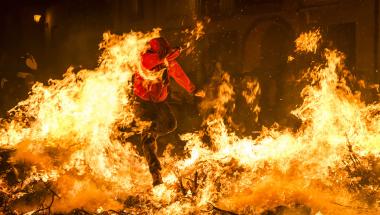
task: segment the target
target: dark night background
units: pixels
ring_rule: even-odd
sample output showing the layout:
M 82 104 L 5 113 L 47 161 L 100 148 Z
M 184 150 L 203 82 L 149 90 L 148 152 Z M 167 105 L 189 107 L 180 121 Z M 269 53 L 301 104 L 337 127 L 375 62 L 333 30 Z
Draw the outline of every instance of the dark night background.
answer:
M 163 35 L 175 46 L 180 44 L 180 32 L 187 28 L 192 28 L 197 20 L 204 20 L 209 17 L 211 21 L 205 28 L 206 35 L 196 45 L 196 52 L 188 56 L 182 56 L 179 60 L 184 69 L 199 88 L 208 85 L 215 70 L 215 65 L 219 62 L 225 71 L 230 73 L 235 85 L 246 76 L 258 77 L 262 87 L 262 95 L 260 103 L 262 111 L 256 127 L 277 122 L 294 125 L 287 117 L 287 111 L 296 105 L 299 89 L 293 83 L 295 75 L 293 69 L 302 65 L 287 64 L 287 56 L 292 53 L 294 40 L 299 33 L 318 27 L 321 29 L 326 44 L 336 47 L 347 54 L 347 65 L 358 78 L 377 84 L 380 80 L 379 65 L 380 56 L 379 51 L 379 0 L 190 0 L 184 1 L 170 0 L 8 0 L 0 3 L 0 77 L 9 81 L 1 87 L 1 115 L 5 116 L 7 110 L 26 97 L 28 89 L 15 75 L 26 68 L 20 62 L 20 57 L 30 52 L 38 63 L 38 71 L 28 71 L 33 74 L 33 79 L 46 83 L 49 78 L 60 78 L 65 70 L 71 65 L 86 68 L 95 68 L 99 54 L 98 45 L 102 38 L 102 33 L 109 30 L 114 33 L 120 33 L 134 31 L 149 31 L 156 26 L 163 29 Z M 180 123 L 179 133 L 200 122 L 195 110 L 196 102 L 192 101 L 188 105 L 188 97 L 178 86 L 173 85 L 174 96 L 178 91 L 177 114 L 184 121 Z M 37 14 L 41 14 L 41 19 L 37 24 L 32 17 Z

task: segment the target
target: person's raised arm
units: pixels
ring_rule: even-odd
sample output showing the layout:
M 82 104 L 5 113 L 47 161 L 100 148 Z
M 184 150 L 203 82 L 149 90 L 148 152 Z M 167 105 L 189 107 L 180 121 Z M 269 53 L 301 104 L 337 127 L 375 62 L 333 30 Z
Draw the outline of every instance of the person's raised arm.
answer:
M 192 94 L 195 92 L 195 87 L 193 83 L 190 80 L 181 67 L 175 60 L 174 60 L 169 63 L 169 75 L 182 87 L 188 92 Z

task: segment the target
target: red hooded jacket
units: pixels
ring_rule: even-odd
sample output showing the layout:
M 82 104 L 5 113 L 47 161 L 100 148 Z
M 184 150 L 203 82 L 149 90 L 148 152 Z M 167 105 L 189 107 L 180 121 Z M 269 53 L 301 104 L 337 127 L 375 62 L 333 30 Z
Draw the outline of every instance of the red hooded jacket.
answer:
M 165 101 L 168 95 L 169 77 L 171 77 L 181 86 L 190 93 L 194 93 L 195 87 L 190 80 L 176 60 L 175 60 L 180 54 L 179 50 L 172 50 L 169 46 L 167 42 L 162 38 L 154 38 L 149 42 L 150 46 L 149 50 L 141 55 L 141 61 L 142 67 L 150 72 L 157 72 L 164 68 L 167 68 L 163 75 L 156 80 L 152 81 L 144 79 L 140 74 L 136 72 L 134 76 L 134 94 L 143 100 L 153 102 L 161 102 Z M 167 54 L 165 53 L 170 52 Z

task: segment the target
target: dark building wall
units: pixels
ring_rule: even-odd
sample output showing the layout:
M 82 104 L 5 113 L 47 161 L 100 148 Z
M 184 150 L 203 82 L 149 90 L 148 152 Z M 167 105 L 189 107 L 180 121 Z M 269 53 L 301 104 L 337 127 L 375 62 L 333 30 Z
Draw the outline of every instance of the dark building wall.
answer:
M 5 32 L 2 37 L 13 34 L 8 31 L 19 31 L 17 42 L 3 43 L 2 47 L 18 43 L 19 47 L 38 46 L 34 48 L 43 58 L 45 53 L 49 56 L 52 52 L 62 55 L 59 60 L 50 61 L 62 65 L 67 63 L 89 65 L 96 59 L 97 51 L 97 44 L 101 39 L 101 32 L 108 30 L 118 33 L 127 32 L 131 30 L 149 30 L 156 26 L 164 29 L 163 34 L 169 36 L 193 25 L 195 20 L 210 16 L 211 22 L 206 28 L 207 34 L 204 38 L 205 42 L 198 44 L 205 47 L 203 58 L 211 58 L 204 61 L 223 60 L 227 69 L 236 72 L 248 72 L 258 66 L 262 39 L 267 28 L 280 25 L 292 32 L 293 37 L 303 31 L 315 26 L 320 27 L 328 40 L 333 40 L 334 44 L 348 54 L 348 64 L 364 76 L 373 78 L 379 78 L 376 72 L 379 63 L 379 28 L 375 27 L 375 18 L 380 19 L 375 6 L 379 8 L 378 0 L 347 0 L 343 1 L 329 0 L 265 0 L 191 0 L 187 1 L 155 0 L 107 0 L 87 1 L 83 0 L 75 1 L 40 1 L 35 4 L 24 4 L 24 9 L 15 8 L 14 4 L 7 6 L 17 12 L 2 19 L 2 25 Z M 37 12 L 43 13 L 46 24 L 37 26 L 32 20 L 32 14 Z M 17 24 L 20 28 L 11 28 Z M 60 65 L 58 71 L 63 72 Z M 2 40 L 8 41 L 9 37 Z M 179 37 L 173 36 L 174 40 Z
M 197 1 L 201 11 L 199 16 L 210 16 L 213 20 L 208 28 L 205 39 L 209 45 L 203 50 L 205 62 L 221 61 L 225 69 L 233 74 L 238 79 L 247 75 L 259 78 L 262 89 L 262 95 L 260 105 L 262 109 L 261 124 L 270 125 L 274 122 L 283 122 L 290 118 L 287 114 L 301 100 L 297 99 L 302 88 L 294 86 L 295 68 L 287 65 L 286 58 L 293 50 L 294 39 L 302 32 L 315 28 L 320 28 L 323 35 L 324 43 L 343 51 L 347 55 L 346 64 L 357 77 L 376 84 L 380 82 L 380 78 L 378 70 L 379 52 L 378 34 L 379 30 L 376 24 L 379 6 L 377 0 L 347 0 L 343 1 L 331 0 L 305 0 L 293 1 L 289 0 L 253 1 L 238 0 L 234 1 L 204 1 Z M 234 38 L 222 37 L 214 37 L 214 35 L 222 35 L 227 34 L 234 31 Z M 208 75 L 212 67 L 205 67 L 203 62 L 204 75 Z M 230 10 L 224 11 L 225 5 L 229 5 Z M 214 47 L 210 44 L 221 44 Z M 213 6 L 216 10 L 209 9 Z
M 358 75 L 375 80 L 376 76 L 375 69 L 376 71 L 375 63 L 379 56 L 375 56 L 375 44 L 376 40 L 375 27 L 375 11 L 374 9 L 376 0 L 348 0 L 344 1 L 324 1 L 323 3 L 315 5 L 305 5 L 301 10 L 305 15 L 307 20 L 307 24 L 320 25 L 324 28 L 329 40 L 333 41 L 334 45 L 346 52 L 348 55 L 349 65 L 353 67 Z
M 316 27 L 321 28 L 325 40 L 331 40 L 334 46 L 343 51 L 348 55 L 348 65 L 352 67 L 358 74 L 371 79 L 379 78 L 376 69 L 375 62 L 379 59 L 379 55 L 375 50 L 378 33 L 376 33 L 379 29 L 375 27 L 375 0 L 347 0 L 343 1 L 329 0 L 310 1 L 306 0 L 294 1 L 287 0 L 279 1 L 239 1 L 234 1 L 235 10 L 241 10 L 236 12 L 232 16 L 228 13 L 224 16 L 220 15 L 212 21 L 212 26 L 207 30 L 211 32 L 221 31 L 234 31 L 238 33 L 238 45 L 240 52 L 238 61 L 240 62 L 241 68 L 236 68 L 237 72 L 248 72 L 259 65 L 261 41 L 261 37 L 265 36 L 264 32 L 273 24 L 283 26 L 293 33 L 293 38 L 303 31 Z

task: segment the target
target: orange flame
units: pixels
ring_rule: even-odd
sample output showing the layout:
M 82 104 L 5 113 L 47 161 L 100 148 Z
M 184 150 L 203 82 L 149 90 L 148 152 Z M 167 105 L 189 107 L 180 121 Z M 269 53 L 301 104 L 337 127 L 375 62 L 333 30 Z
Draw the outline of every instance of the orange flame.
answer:
M 322 38 L 319 28 L 318 30 L 311 31 L 304 33 L 303 33 L 295 40 L 296 48 L 295 52 L 309 52 L 316 53 L 318 46 Z
M 226 210 L 244 214 L 259 214 L 268 210 L 273 210 L 280 205 L 294 207 L 300 203 L 310 208 L 312 214 L 356 214 L 364 211 L 368 214 L 378 214 L 378 206 L 368 207 L 364 194 L 378 200 L 380 196 L 378 187 L 363 180 L 357 190 L 353 189 L 365 175 L 355 176 L 354 171 L 359 168 L 366 170 L 373 168 L 369 160 L 380 159 L 380 103 L 367 104 L 349 89 L 342 74 L 344 55 L 336 50 L 323 50 L 325 62 L 310 69 L 305 76 L 311 83 L 302 90 L 303 104 L 291 112 L 303 121 L 301 128 L 294 132 L 289 129 L 276 127 L 264 128 L 257 138 L 237 136 L 225 123 L 223 118 L 227 113 L 225 105 L 233 100 L 234 92 L 228 73 L 222 73 L 223 82 L 219 85 L 217 98 L 202 104 L 208 107 L 212 106 L 216 111 L 205 119 L 206 130 L 181 135 L 181 139 L 186 142 L 186 157 L 171 156 L 169 148 L 162 158 L 164 184 L 151 188 L 151 181 L 147 165 L 131 143 L 118 140 L 117 123 L 131 128 L 134 117 L 130 99 L 131 79 L 134 72 L 142 72 L 139 57 L 149 39 L 158 36 L 158 30 L 147 34 L 133 32 L 119 36 L 106 33 L 100 46 L 103 50 L 99 67 L 93 71 L 83 70 L 76 74 L 69 69 L 62 80 L 51 80 L 49 85 L 35 84 L 29 98 L 12 109 L 13 118 L 1 126 L 0 146 L 17 149 L 12 160 L 29 162 L 33 166 L 25 183 L 32 181 L 52 182 L 60 197 L 53 206 L 53 211 L 67 211 L 77 207 L 100 212 L 110 209 L 121 209 L 128 213 L 188 214 L 209 213 L 210 207 L 215 205 Z M 248 82 L 247 101 L 252 101 L 259 91 L 254 82 Z M 301 36 L 302 44 L 317 44 L 318 38 Z M 316 52 L 317 46 L 302 46 L 301 50 Z M 130 198 L 138 203 L 126 207 L 123 201 Z M 140 122 L 132 133 L 137 133 L 147 124 Z M 209 141 L 204 142 L 204 135 L 209 135 Z

